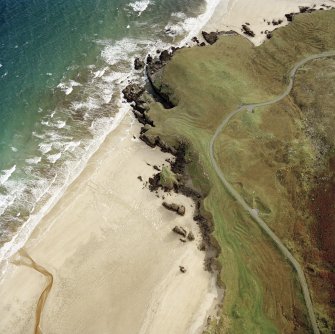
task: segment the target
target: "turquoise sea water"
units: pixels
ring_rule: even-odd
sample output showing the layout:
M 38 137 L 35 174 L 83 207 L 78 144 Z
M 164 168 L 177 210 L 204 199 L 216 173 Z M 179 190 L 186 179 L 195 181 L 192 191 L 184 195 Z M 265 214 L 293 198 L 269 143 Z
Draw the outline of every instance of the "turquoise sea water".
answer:
M 126 108 L 121 104 L 120 91 L 130 80 L 144 80 L 132 69 L 135 56 L 143 57 L 148 53 L 165 46 L 178 43 L 189 34 L 193 34 L 209 14 L 204 14 L 207 4 L 202 0 L 145 0 L 141 1 L 121 0 L 0 0 L 0 248 L 0 260 L 11 254 L 15 246 L 25 239 L 42 214 L 44 209 L 50 206 L 57 196 L 82 168 L 87 159 L 126 112 Z M 207 10 L 216 1 L 212 0 L 207 6 Z

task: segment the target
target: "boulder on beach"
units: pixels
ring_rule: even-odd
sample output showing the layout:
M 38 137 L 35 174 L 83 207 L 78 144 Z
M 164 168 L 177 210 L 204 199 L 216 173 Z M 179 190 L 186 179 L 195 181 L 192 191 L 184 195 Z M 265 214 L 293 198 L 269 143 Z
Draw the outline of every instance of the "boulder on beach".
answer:
M 186 269 L 184 266 L 179 266 L 180 272 L 185 273 L 186 273 L 187 270 Z
M 172 230 L 173 232 L 182 236 L 185 238 L 187 236 L 187 232 L 184 228 L 179 226 L 175 226 Z
M 182 216 L 185 214 L 185 207 L 183 205 L 179 205 L 174 203 L 170 203 L 164 202 L 161 204 L 167 209 L 171 211 L 173 211 Z
M 199 39 L 195 36 L 191 39 L 192 41 L 193 42 L 197 44 L 199 44 Z
M 243 26 L 242 24 L 242 29 L 243 33 L 251 37 L 254 37 L 255 35 L 255 34 L 250 28 L 250 27 L 244 24 Z
M 196 240 L 195 239 L 194 235 L 192 231 L 190 231 L 187 236 L 187 239 L 190 241 Z

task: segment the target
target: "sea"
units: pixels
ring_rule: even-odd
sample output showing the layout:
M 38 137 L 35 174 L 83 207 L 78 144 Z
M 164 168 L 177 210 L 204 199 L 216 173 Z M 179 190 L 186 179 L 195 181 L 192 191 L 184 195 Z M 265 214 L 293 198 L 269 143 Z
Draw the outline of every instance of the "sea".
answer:
M 141 1 L 123 0 L 0 0 L 0 262 L 4 263 L 22 246 L 45 213 L 54 205 L 69 185 L 81 172 L 90 157 L 99 147 L 107 135 L 115 129 L 130 108 L 122 99 L 121 91 L 131 81 L 144 81 L 143 72 L 135 71 L 133 65 L 135 57 L 144 58 L 148 53 L 155 54 L 157 49 L 161 50 L 173 45 L 178 46 L 185 45 L 201 28 L 213 14 L 219 0 L 145 0 Z

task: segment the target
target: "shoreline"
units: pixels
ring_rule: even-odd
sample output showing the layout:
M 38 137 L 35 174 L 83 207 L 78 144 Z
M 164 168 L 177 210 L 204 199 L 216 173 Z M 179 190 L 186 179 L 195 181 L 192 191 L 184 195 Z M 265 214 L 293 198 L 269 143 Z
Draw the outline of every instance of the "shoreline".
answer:
M 91 157 L 99 150 L 101 146 L 108 136 L 112 135 L 113 131 L 119 126 L 125 116 L 129 111 L 129 107 L 126 103 L 119 106 L 119 111 L 115 116 L 116 121 L 112 126 L 107 133 L 106 133 L 98 140 L 92 144 L 94 148 L 89 155 L 78 161 L 78 162 L 74 169 L 75 170 L 74 174 L 68 176 L 69 181 L 64 183 L 64 184 L 47 202 L 39 211 L 31 216 L 20 228 L 12 239 L 1 247 L 0 252 L 0 285 L 3 277 L 6 273 L 6 269 L 8 264 L 8 260 L 22 249 L 31 236 L 34 230 L 41 221 L 58 202 L 71 185 L 80 175 L 84 170 Z
M 124 105 L 121 91 L 126 86 L 120 85 L 119 109 L 114 118 L 116 119 L 116 123 L 109 127 L 108 131 L 91 144 L 93 148 L 88 155 L 79 160 L 75 167 L 75 172 L 68 176 L 68 181 L 63 184 L 47 201 L 47 203 L 42 205 L 37 211 L 33 213 L 25 223 L 20 227 L 11 240 L 3 244 L 0 249 L 0 285 L 4 275 L 6 274 L 6 269 L 10 258 L 23 247 L 33 232 L 45 215 L 47 215 L 62 197 L 69 187 L 80 175 L 83 172 L 92 156 L 97 152 L 102 144 L 108 136 L 112 135 L 113 131 L 117 128 L 124 117 L 131 107 L 126 103 Z M 210 5 L 210 0 L 204 0 L 206 4 L 206 8 L 205 12 L 199 14 L 196 18 L 197 25 L 191 29 L 181 41 L 176 44 L 167 45 L 165 42 L 152 46 L 148 53 L 154 54 L 157 48 L 165 48 L 173 46 L 178 47 L 183 47 L 190 41 L 192 36 L 202 29 L 205 26 L 212 16 L 215 9 L 222 0 L 215 0 L 214 4 Z M 147 80 L 143 76 L 141 77 L 140 72 L 136 72 L 132 67 L 129 75 L 124 80 L 124 82 L 135 79 L 140 81 Z M 135 58 L 132 58 L 132 63 L 134 62 Z
M 80 183 L 92 163 L 94 156 L 99 155 L 108 141 L 117 136 L 117 132 L 120 132 L 121 124 L 114 127 L 104 136 L 104 140 L 97 147 L 87 160 L 86 164 L 68 184 L 64 186 L 57 198 L 52 200 L 52 204 L 45 208 L 41 217 L 34 226 L 33 230 L 29 233 L 24 232 L 25 238 L 24 243 L 18 247 L 15 251 L 11 250 L 5 265 L 1 268 L 3 273 L 0 283 L 0 291 L 6 291 L 2 294 L 4 297 L 4 301 L 10 304 L 11 296 L 16 295 L 17 304 L 13 307 L 19 310 L 21 309 L 22 316 L 25 321 L 23 325 L 25 329 L 34 327 L 34 310 L 35 304 L 38 298 L 39 291 L 43 290 L 42 295 L 44 292 L 43 288 L 44 284 L 40 273 L 30 272 L 27 266 L 21 266 L 17 267 L 14 263 L 19 263 L 21 258 L 19 252 L 21 249 L 26 252 L 31 259 L 48 272 L 55 278 L 55 282 L 57 282 L 57 277 L 54 271 L 50 267 L 50 263 L 44 263 L 43 260 L 36 258 L 32 250 L 38 248 L 42 239 L 52 235 L 52 231 L 58 223 L 51 219 L 47 225 L 45 222 L 51 214 L 55 211 L 58 206 L 67 201 L 68 194 L 75 185 Z M 192 253 L 187 256 L 193 258 L 193 262 L 196 270 L 198 271 L 196 277 L 192 277 L 184 280 L 185 290 L 188 289 L 188 296 L 185 300 L 194 299 L 194 292 L 190 289 L 197 281 L 201 280 L 202 288 L 198 286 L 199 294 L 205 296 L 202 294 L 207 293 L 209 297 L 204 298 L 207 305 L 211 307 L 215 304 L 213 299 L 217 298 L 217 288 L 213 281 L 214 277 L 210 278 L 212 275 L 203 269 L 204 258 L 202 258 L 204 253 L 197 250 L 198 256 L 197 260 Z M 203 307 L 202 310 L 197 310 L 198 327 L 202 329 L 194 328 L 197 333 L 202 331 L 203 325 L 206 321 L 207 317 L 207 307 Z M 4 328 L 4 332 L 8 331 L 7 324 L 12 320 L 13 316 L 16 318 L 16 314 L 10 314 L 12 315 L 0 322 L 0 328 Z M 195 32 L 192 29 L 179 45 L 186 43 Z M 197 29 L 199 31 L 204 24 L 203 19 L 208 20 L 210 15 L 207 18 L 208 12 L 206 9 L 206 12 L 200 15 L 202 18 L 202 24 Z M 50 286 L 51 291 L 45 304 L 46 309 L 52 296 L 55 286 Z M 202 304 L 202 297 L 193 303 L 194 313 L 198 306 Z M 168 310 L 171 304 L 175 304 L 176 300 L 163 307 L 162 318 L 164 314 Z M 23 311 L 19 301 L 19 295 L 23 297 L 22 302 L 26 305 Z M 174 277 L 174 287 L 180 289 L 181 285 Z M 24 288 L 27 281 L 32 290 L 28 293 Z M 126 118 L 128 113 L 124 113 L 119 122 L 123 123 Z M 38 317 L 41 317 L 41 326 L 43 329 L 43 309 Z M 68 250 L 62 250 L 67 257 L 71 255 Z M 180 309 L 178 313 L 184 318 L 184 310 Z M 14 287 L 19 285 L 23 288 L 16 291 Z M 200 236 L 198 232 L 195 236 L 199 243 Z M 156 322 L 159 329 L 163 320 Z M 21 333 L 19 323 L 17 327 L 17 331 Z M 13 242 L 18 238 L 21 233 L 18 233 Z M 60 240 L 61 236 L 57 234 L 56 238 Z M 186 328 L 185 326 L 180 332 L 185 332 Z M 128 108 L 128 105 L 123 105 L 122 108 Z M 136 131 L 133 135 L 137 135 L 140 131 Z M 147 313 L 153 308 L 149 306 Z M 188 310 L 187 316 L 192 316 Z M 183 319 L 180 319 L 180 324 L 183 324 Z M 8 269 L 5 274 L 3 268 Z M 27 278 L 23 282 L 21 277 Z M 134 333 L 133 328 L 129 333 Z M 172 331 L 175 332 L 175 328 L 171 328 Z M 211 286 L 206 287 L 207 283 Z M 35 331 L 39 329 L 36 326 Z M 214 10 L 215 6 L 210 9 Z M 195 248 L 196 242 L 193 243 Z M 147 150 L 147 146 L 143 144 Z M 124 333 L 123 329 L 120 333 Z M 36 251 L 37 255 L 40 252 Z M 171 269 L 172 272 L 176 269 Z M 178 296 L 173 297 L 178 299 Z M 175 319 L 176 313 L 173 316 Z M 22 231 L 26 226 L 24 225 Z M 188 201 L 192 202 L 189 198 Z M 201 321 L 201 315 L 203 318 Z
M 134 120 L 130 121 L 131 127 L 126 130 L 124 122 L 129 120 L 129 113 L 127 112 L 120 122 L 121 124 L 113 133 L 109 133 L 101 144 L 88 160 L 87 164 L 75 179 L 68 185 L 60 198 L 42 219 L 41 223 L 38 224 L 23 247 L 35 261 L 52 272 L 57 277 L 58 273 L 67 262 L 75 262 L 64 269 L 64 274 L 70 275 L 68 279 L 72 276 L 70 268 L 78 268 L 88 275 L 91 280 L 89 283 L 95 282 L 96 277 L 91 276 L 91 270 L 96 271 L 95 265 L 100 267 L 103 273 L 110 279 L 112 278 L 106 267 L 109 263 L 105 259 L 99 263 L 100 257 L 104 255 L 104 251 L 113 257 L 115 254 L 107 252 L 109 248 L 107 242 L 116 241 L 111 235 L 107 237 L 105 235 L 106 230 L 111 234 L 117 233 L 121 227 L 114 224 L 112 228 L 108 225 L 109 215 L 102 216 L 105 222 L 97 222 L 98 227 L 92 228 L 91 224 L 97 219 L 91 211 L 92 216 L 86 221 L 84 225 L 76 217 L 77 231 L 75 228 L 69 229 L 62 221 L 63 210 L 71 206 L 73 202 L 79 204 L 78 199 L 76 202 L 76 194 L 79 198 L 82 196 L 81 191 L 86 192 L 80 184 L 84 182 L 91 188 L 92 192 L 96 191 L 94 182 L 87 182 L 90 173 L 94 177 L 99 169 L 106 165 L 105 159 L 97 158 L 108 152 L 107 147 L 119 149 L 116 146 L 121 146 L 126 142 L 130 145 L 125 148 L 125 154 L 132 150 L 131 144 L 135 145 L 143 156 L 138 158 L 137 163 L 150 152 L 150 156 L 158 164 L 162 165 L 167 157 L 166 153 L 162 153 L 157 148 L 153 150 L 149 148 L 143 143 L 138 141 L 137 137 L 139 132 L 139 124 Z M 166 313 L 172 305 L 181 304 L 180 300 L 193 305 L 192 311 L 185 315 L 182 309 L 175 308 L 169 315 L 172 321 L 176 319 L 176 314 L 181 313 L 180 322 L 184 328 L 174 327 L 165 327 L 166 333 L 177 332 L 183 333 L 188 325 L 196 318 L 203 318 L 202 325 L 199 324 L 189 327 L 189 333 L 197 333 L 202 331 L 208 315 L 208 309 L 214 305 L 218 295 L 217 287 L 213 288 L 213 275 L 203 270 L 202 265 L 204 260 L 203 253 L 195 248 L 196 244 L 200 239 L 199 231 L 195 232 L 197 241 L 186 244 L 187 250 L 183 254 L 181 245 L 170 240 L 172 237 L 167 232 L 173 227 L 170 223 L 169 229 L 163 226 L 166 222 L 180 220 L 185 218 L 176 217 L 174 213 L 167 212 L 164 208 L 160 210 L 161 206 L 155 198 L 158 194 L 162 199 L 165 194 L 159 191 L 157 195 L 153 193 L 149 196 L 151 201 L 156 200 L 156 209 L 147 208 L 148 212 L 143 216 L 147 219 L 156 217 L 155 214 L 157 210 L 160 215 L 159 222 L 152 222 L 154 229 L 147 235 L 147 239 L 143 238 L 136 239 L 139 243 L 151 238 L 153 231 L 164 230 L 164 235 L 159 234 L 160 242 L 173 243 L 174 247 L 168 246 L 164 250 L 161 250 L 161 244 L 155 243 L 157 254 L 168 257 L 172 255 L 175 256 L 178 252 L 177 260 L 173 262 L 168 258 L 164 264 L 171 269 L 168 272 L 168 279 L 162 280 L 159 276 L 165 276 L 166 268 L 160 263 L 160 271 L 156 271 L 158 266 L 148 254 L 148 249 L 142 250 L 144 254 L 150 258 L 152 263 L 150 268 L 153 270 L 152 284 L 150 290 L 144 281 L 144 277 L 146 277 L 150 271 L 142 273 L 141 268 L 137 268 L 135 262 L 130 265 L 132 271 L 135 265 L 139 277 L 143 277 L 143 289 L 148 295 L 137 296 L 147 308 L 146 313 L 138 309 L 134 310 L 137 326 L 142 322 L 141 326 L 136 328 L 140 329 L 140 333 L 156 333 L 161 327 L 167 317 Z M 34 301 L 38 297 L 38 292 L 44 285 L 42 277 L 31 272 L 28 269 L 10 265 L 12 270 L 8 274 L 12 277 L 12 281 L 0 282 L 0 291 L 5 289 L 4 295 L 9 304 L 10 297 L 10 292 L 15 290 L 17 284 L 22 283 L 22 287 L 18 291 L 23 297 L 24 303 L 31 303 L 29 309 L 32 313 Z M 52 325 L 52 319 L 60 314 L 64 314 L 64 310 L 53 308 L 52 301 L 56 301 L 59 304 L 62 299 L 62 292 L 60 288 L 64 284 L 69 283 L 64 280 L 61 284 L 55 287 L 56 291 L 51 290 L 50 294 L 51 302 L 48 298 L 46 305 L 46 320 L 42 316 L 41 327 L 45 326 Z M 171 195 L 168 199 L 176 198 L 184 203 L 189 215 L 187 219 L 191 220 L 187 223 L 188 228 L 194 228 L 191 223 L 192 213 L 192 201 L 184 198 L 180 195 Z M 194 271 L 191 275 L 189 269 L 185 275 L 178 273 L 178 263 L 184 259 L 194 267 Z M 80 256 L 82 262 L 91 258 L 89 252 L 98 252 L 100 256 L 95 256 L 93 261 L 84 266 L 83 263 L 78 263 L 78 249 L 83 253 Z M 100 189 L 104 197 L 110 197 L 111 202 L 116 199 L 113 188 Z M 146 179 L 154 173 L 152 166 L 142 166 L 141 171 L 146 175 L 144 179 Z M 48 247 L 50 243 L 56 241 L 56 249 L 63 252 L 64 259 L 59 254 L 55 255 Z M 115 310 L 114 319 L 118 326 L 120 333 L 123 333 L 122 320 L 119 320 L 120 315 Z M 215 21 L 220 19 L 220 15 L 213 16 L 203 28 L 208 30 Z M 27 281 L 31 284 L 32 288 L 29 297 L 27 291 L 23 290 L 27 283 L 22 281 L 22 276 L 27 277 Z M 132 244 L 125 240 L 124 253 L 118 255 L 123 257 L 131 246 L 139 247 L 137 243 Z M 132 287 L 136 287 L 136 281 L 132 281 L 124 291 L 124 295 L 120 298 L 127 298 L 128 290 Z M 99 303 L 102 293 L 97 291 L 97 294 L 92 297 L 91 301 Z M 192 284 L 198 284 L 199 290 L 201 290 L 197 296 L 195 296 Z M 129 308 L 132 303 L 126 300 L 123 308 L 126 314 Z M 121 144 L 114 146 L 109 144 L 121 136 Z M 139 181 L 134 178 L 127 188 L 131 192 L 131 187 Z M 72 234 L 71 239 L 68 235 L 68 241 L 62 234 L 64 230 Z M 71 208 L 82 220 L 81 211 L 73 207 Z M 105 207 L 110 205 L 105 201 L 102 211 L 106 209 L 112 216 L 114 214 L 113 210 L 108 211 Z M 105 287 L 111 284 L 103 277 L 100 277 Z M 116 297 L 120 297 L 115 289 L 107 290 L 110 294 L 114 293 Z M 24 326 L 32 326 L 31 313 L 30 314 L 30 320 L 25 323 Z M 128 207 L 125 201 L 119 201 L 120 207 Z M 79 316 L 72 310 L 73 319 L 67 319 L 69 322 Z M 97 216 L 101 214 L 97 208 L 92 208 Z M 127 274 L 119 282 L 120 285 L 124 284 Z M 206 300 L 206 307 L 201 308 L 203 298 Z M 94 245 L 100 247 L 100 243 L 102 244 L 100 252 L 95 249 Z M 128 234 L 122 234 L 123 238 L 126 239 L 131 236 Z M 129 328 L 129 333 L 133 333 L 137 329 Z M 138 203 L 133 210 L 139 212 Z M 87 286 L 87 282 L 79 287 L 82 289 Z M 139 201 L 141 197 L 148 196 L 143 194 L 136 199 Z M 18 309 L 23 308 L 22 304 L 17 304 Z M 180 286 L 184 287 L 185 291 L 180 292 Z M 111 169 L 116 168 L 116 165 L 110 164 Z M 81 210 L 86 210 L 86 206 L 80 206 Z M 110 301 L 106 302 L 105 307 L 110 306 Z M 139 154 L 136 150 L 131 152 L 135 155 Z M 136 272 L 126 272 L 130 275 L 134 275 Z M 143 192 L 147 192 L 147 189 L 139 189 Z M 19 255 L 13 255 L 15 261 Z M 76 297 L 80 299 L 82 295 L 78 294 Z M 75 234 L 82 232 L 81 237 Z M 153 293 L 151 288 L 155 286 L 156 287 Z M 201 316 L 197 316 L 197 312 L 201 312 Z M 150 324 L 149 330 L 145 325 Z M 222 29 L 218 25 L 216 30 Z M 131 256 L 138 256 L 137 252 Z M 62 277 L 58 276 L 58 280 L 62 280 Z M 120 175 L 114 170 L 115 175 Z M 138 149 L 138 143 L 142 148 Z M 116 161 L 115 156 L 111 160 Z M 121 184 L 117 189 L 121 190 Z M 71 217 L 72 213 L 65 217 Z M 123 218 L 128 219 L 127 214 Z M 85 314 L 90 310 L 84 310 Z M 189 317 L 187 321 L 183 318 Z M 76 319 L 80 322 L 80 317 Z M 72 326 L 68 322 L 67 326 Z M 165 333 L 161 329 L 160 333 Z M 107 170 L 104 174 L 108 175 Z M 76 304 L 78 308 L 81 305 Z M 103 318 L 102 321 L 108 321 Z M 131 228 L 129 231 L 134 232 Z M 86 205 L 90 205 L 89 201 Z M 53 232 L 57 229 L 57 233 Z M 85 248 L 82 244 L 86 244 Z M 115 333 L 119 333 L 116 329 Z M 89 296 L 84 297 L 89 299 Z M 99 329 L 104 331 L 104 328 Z M 121 317 L 127 315 L 123 314 Z M 171 326 L 177 324 L 173 323 Z M 69 286 L 74 287 L 70 284 Z

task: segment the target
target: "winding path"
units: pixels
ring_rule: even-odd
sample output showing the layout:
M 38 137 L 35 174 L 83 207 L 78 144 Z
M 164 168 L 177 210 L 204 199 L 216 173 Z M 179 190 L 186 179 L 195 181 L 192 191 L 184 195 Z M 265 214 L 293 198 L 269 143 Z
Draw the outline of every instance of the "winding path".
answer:
M 237 114 L 245 110 L 251 111 L 255 108 L 271 105 L 277 103 L 288 95 L 292 89 L 295 76 L 298 69 L 306 63 L 312 60 L 323 58 L 331 57 L 335 56 L 335 51 L 330 51 L 310 56 L 298 62 L 293 68 L 290 73 L 289 79 L 289 83 L 285 91 L 277 97 L 271 100 L 259 103 L 243 105 L 226 116 L 216 130 L 210 142 L 210 157 L 211 163 L 223 184 L 228 191 L 250 215 L 258 224 L 263 231 L 272 239 L 283 254 L 292 265 L 297 272 L 299 281 L 302 289 L 309 316 L 313 329 L 314 334 L 318 334 L 320 333 L 318 328 L 309 291 L 305 276 L 302 268 L 298 262 L 278 237 L 258 215 L 256 211 L 248 205 L 242 197 L 227 180 L 214 157 L 214 143 L 218 136 L 231 119 Z

